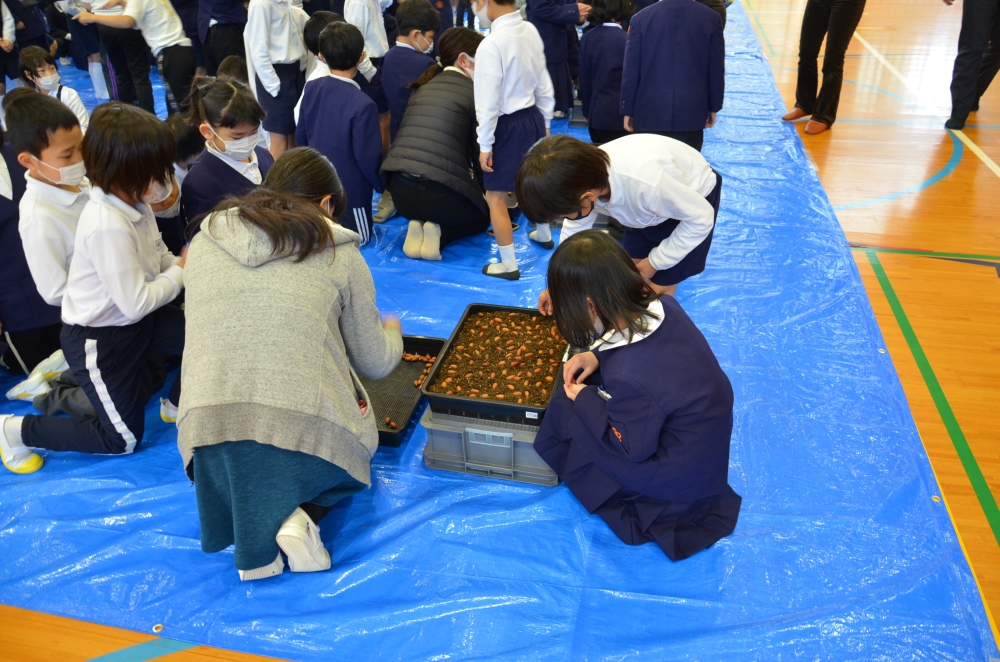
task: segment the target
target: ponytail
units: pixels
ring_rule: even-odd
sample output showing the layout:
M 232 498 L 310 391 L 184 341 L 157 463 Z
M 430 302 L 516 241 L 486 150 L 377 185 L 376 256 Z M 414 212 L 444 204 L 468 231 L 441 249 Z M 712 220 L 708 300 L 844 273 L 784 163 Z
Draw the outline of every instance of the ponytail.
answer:
M 190 95 L 186 101 L 190 109 L 190 123 L 195 126 L 205 123 L 213 127 L 235 128 L 245 124 L 260 125 L 265 116 L 265 112 L 246 85 L 236 80 L 207 77 L 200 77 L 193 80 Z
M 431 80 L 446 67 L 454 66 L 459 56 L 463 53 L 470 57 L 474 57 L 479 45 L 484 39 L 483 35 L 474 30 L 463 27 L 455 27 L 447 29 L 438 39 L 437 43 L 440 55 L 437 62 L 426 70 L 418 79 L 409 84 L 409 88 L 418 88 Z

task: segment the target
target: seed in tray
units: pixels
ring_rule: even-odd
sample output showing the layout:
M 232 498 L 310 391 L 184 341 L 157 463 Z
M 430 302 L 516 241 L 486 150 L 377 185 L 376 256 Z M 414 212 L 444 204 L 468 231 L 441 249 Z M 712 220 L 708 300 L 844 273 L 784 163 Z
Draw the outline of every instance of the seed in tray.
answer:
M 391 429 L 397 429 L 398 426 L 396 422 L 390 422 L 389 425 Z

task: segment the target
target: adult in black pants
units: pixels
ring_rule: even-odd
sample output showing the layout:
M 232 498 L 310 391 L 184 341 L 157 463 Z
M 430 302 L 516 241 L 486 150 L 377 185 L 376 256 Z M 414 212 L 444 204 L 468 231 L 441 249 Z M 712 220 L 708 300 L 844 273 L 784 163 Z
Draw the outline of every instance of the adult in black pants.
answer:
M 131 29 L 119 29 L 98 24 L 97 28 L 105 53 L 112 85 L 111 94 L 112 99 L 136 105 L 149 112 L 155 113 L 152 85 L 150 81 L 150 50 L 140 31 Z
M 784 121 L 793 121 L 811 116 L 804 132 L 813 136 L 829 129 L 835 121 L 843 80 L 843 68 L 847 48 L 864 11 L 866 0 L 808 0 L 803 18 L 800 35 L 799 57 L 795 107 L 783 116 Z M 827 41 L 823 67 L 823 83 L 818 96 L 818 56 L 825 35 Z
M 441 260 L 440 248 L 453 241 L 485 231 L 491 222 L 478 170 L 479 154 L 473 85 L 470 74 L 482 35 L 468 28 L 451 28 L 438 41 L 440 64 L 433 65 L 417 80 L 400 127 L 382 167 L 382 173 L 399 213 L 410 220 L 407 236 L 403 248 L 405 254 L 414 259 Z
M 958 52 L 955 60 L 951 85 L 952 107 L 951 114 L 945 125 L 948 129 L 959 130 L 963 128 L 970 112 L 978 110 L 980 97 L 984 94 L 1000 68 L 1000 0 L 965 0 L 959 37 Z M 944 0 L 945 4 L 952 5 L 955 0 Z

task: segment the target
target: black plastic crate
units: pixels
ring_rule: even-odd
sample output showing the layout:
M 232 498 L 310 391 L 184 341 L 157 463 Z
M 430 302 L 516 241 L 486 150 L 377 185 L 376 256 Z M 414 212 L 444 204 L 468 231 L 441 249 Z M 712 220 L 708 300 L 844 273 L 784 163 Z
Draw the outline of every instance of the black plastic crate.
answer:
M 421 398 L 421 390 L 414 386 L 414 381 L 418 380 L 425 367 L 425 363 L 401 361 L 395 370 L 386 378 L 377 381 L 358 375 L 369 396 L 368 404 L 373 410 L 379 433 L 379 444 L 383 446 L 397 447 L 401 445 L 405 432 Z M 444 339 L 412 336 L 403 336 L 404 352 L 410 353 L 443 356 Z M 397 429 L 393 429 L 384 421 L 387 416 L 398 425 Z
M 430 392 L 428 388 L 435 380 L 452 344 L 458 336 L 460 330 L 467 319 L 480 313 L 527 313 L 541 316 L 537 309 L 502 306 L 490 304 L 471 304 L 466 309 L 451 335 L 438 354 L 438 359 L 421 388 L 433 412 L 454 416 L 526 425 L 539 426 L 547 408 L 530 405 L 468 397 L 461 395 L 448 395 Z M 550 394 L 562 387 L 562 372 L 560 368 L 556 374 Z

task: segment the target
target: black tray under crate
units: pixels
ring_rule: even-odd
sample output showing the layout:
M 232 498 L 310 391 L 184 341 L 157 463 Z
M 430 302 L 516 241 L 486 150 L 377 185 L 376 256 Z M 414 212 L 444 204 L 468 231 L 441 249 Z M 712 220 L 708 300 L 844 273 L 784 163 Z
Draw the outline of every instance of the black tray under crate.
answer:
M 369 404 L 373 409 L 379 433 L 379 444 L 383 446 L 400 447 L 407 428 L 421 397 L 421 390 L 414 386 L 414 381 L 419 379 L 426 365 L 422 362 L 401 362 L 389 376 L 381 380 L 375 381 L 359 375 L 360 380 L 368 394 Z M 403 336 L 404 352 L 442 356 L 445 340 L 438 338 Z M 397 429 L 393 429 L 384 421 L 387 416 L 397 423 Z
M 502 306 L 490 304 L 471 304 L 466 309 L 451 335 L 438 354 L 439 359 L 435 364 L 421 388 L 433 412 L 449 415 L 536 426 L 540 424 L 546 410 L 544 407 L 493 400 L 474 398 L 458 395 L 447 395 L 428 391 L 429 386 L 433 384 L 449 350 L 467 319 L 479 313 L 527 313 L 539 315 L 537 309 Z M 557 370 L 551 393 L 562 387 L 562 370 Z

